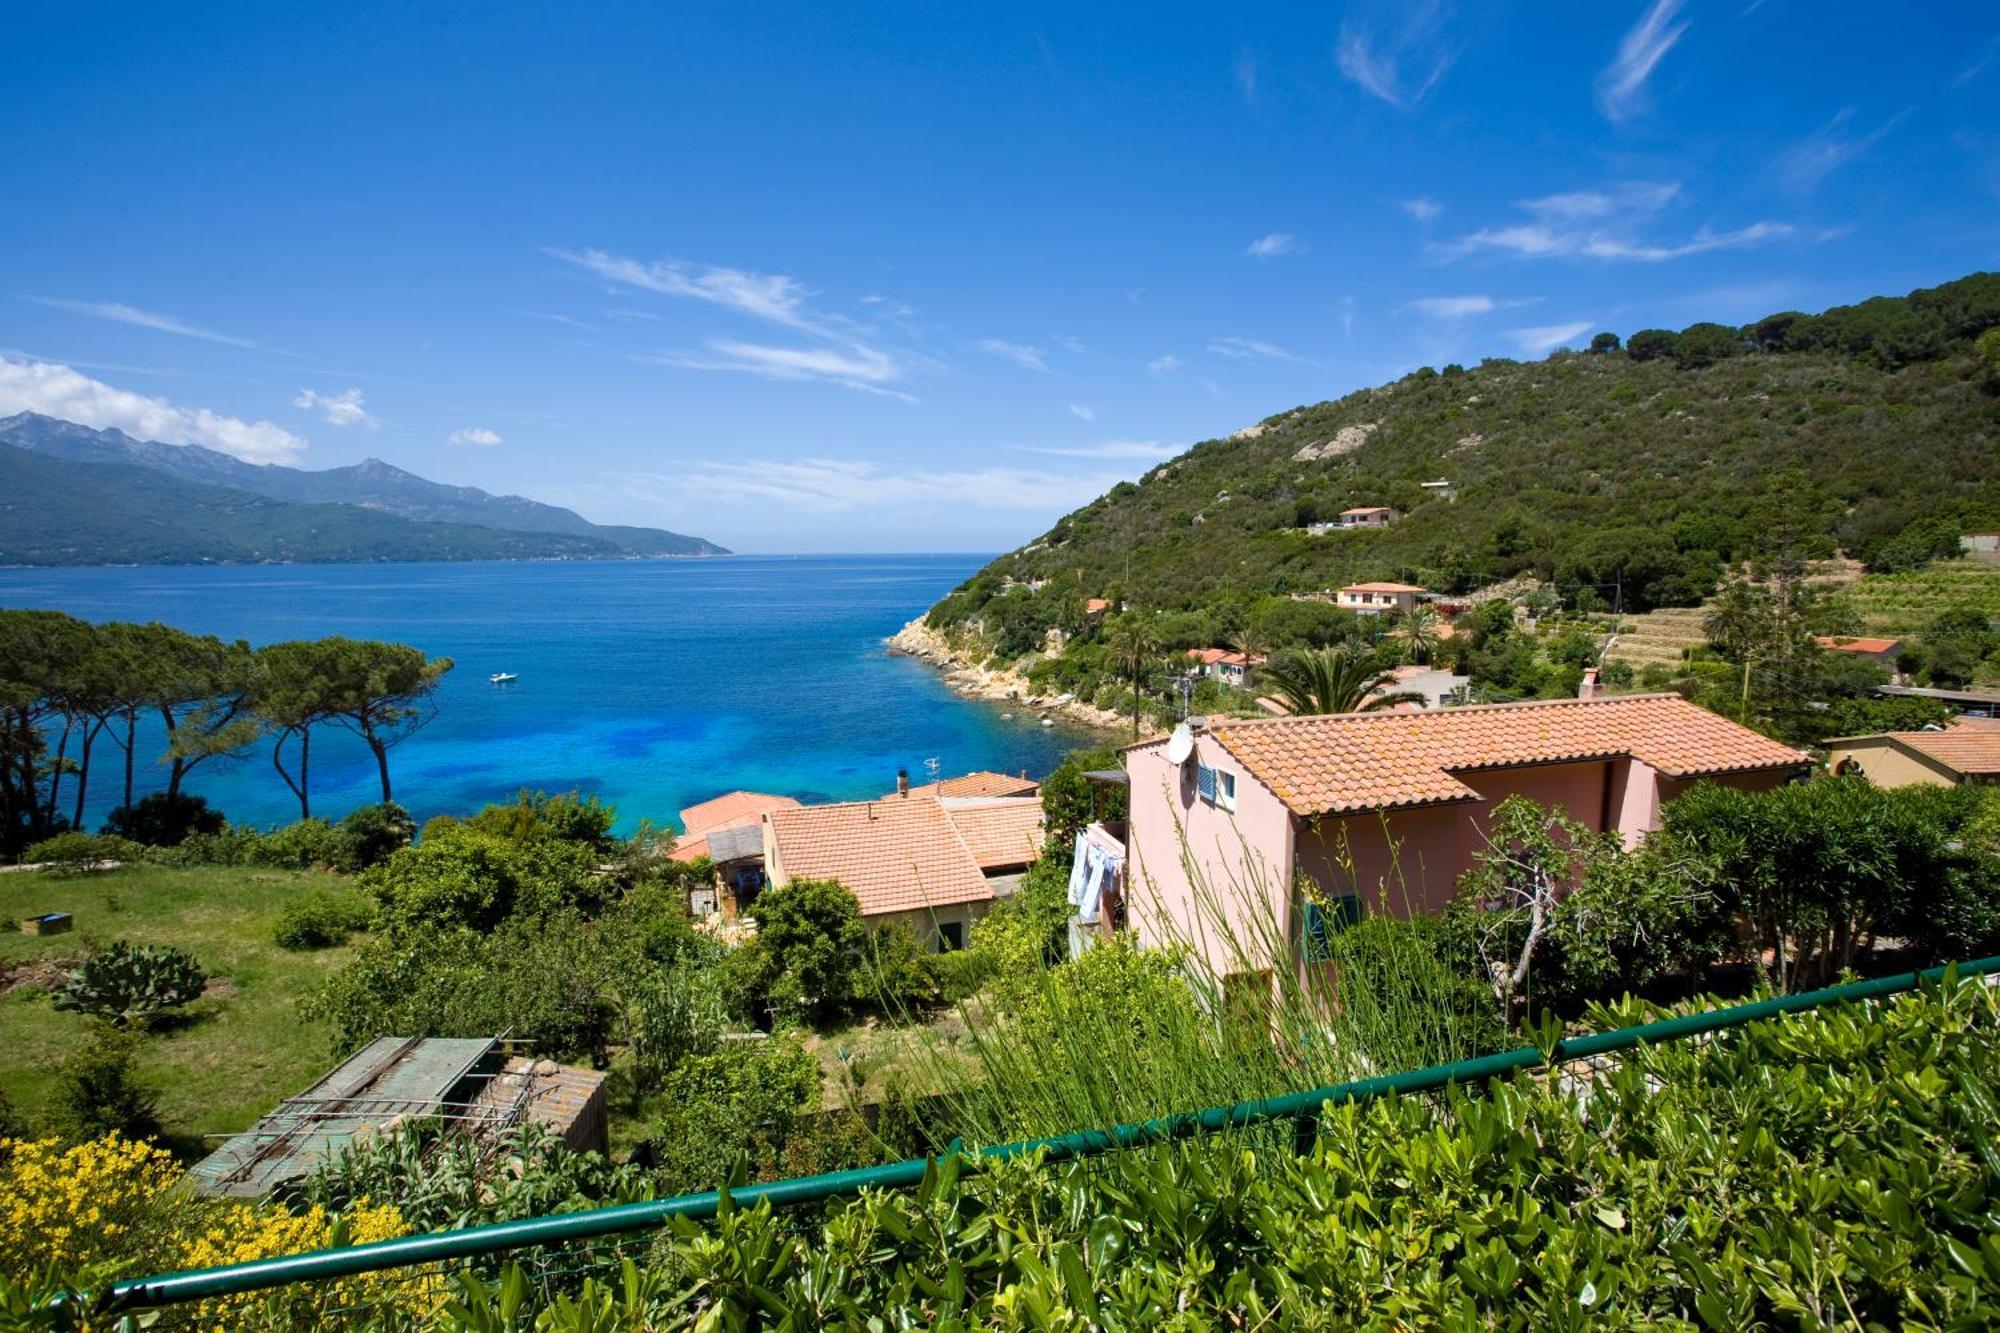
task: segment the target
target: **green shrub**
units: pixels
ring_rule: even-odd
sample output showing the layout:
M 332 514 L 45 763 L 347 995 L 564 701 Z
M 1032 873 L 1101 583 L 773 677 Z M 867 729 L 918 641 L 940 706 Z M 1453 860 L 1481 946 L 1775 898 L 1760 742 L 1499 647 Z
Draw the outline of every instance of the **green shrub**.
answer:
M 854 976 L 855 999 L 884 1018 L 893 1021 L 919 1016 L 941 1000 L 933 953 L 911 925 L 898 921 L 872 931 L 862 952 L 862 961 Z
M 857 970 L 867 939 L 855 895 L 834 880 L 797 880 L 762 892 L 751 911 L 758 924 L 756 943 L 767 966 L 759 993 L 774 1012 L 830 1019 L 844 1011 L 854 994 Z
M 1524 1073 L 1471 1090 L 1326 1107 L 1308 1151 L 1294 1152 L 1290 1125 L 1052 1166 L 1034 1159 L 970 1166 L 952 1161 L 915 1189 L 870 1193 L 811 1218 L 736 1207 L 705 1223 L 678 1219 L 622 1280 L 569 1296 L 563 1314 L 580 1327 L 697 1327 L 720 1311 L 754 1311 L 773 1327 L 1104 1328 L 1783 1329 L 1988 1327 L 2000 1300 L 2000 1246 L 1989 1218 L 1995 1187 L 1990 1145 L 2000 1138 L 2000 993 L 1968 985 L 1876 1006 L 1855 1005 L 1629 1052 L 1578 1090 L 1575 1069 Z M 500 1328 L 496 1294 L 475 1295 L 465 1327 Z M 533 1321 L 525 1280 L 513 1275 L 523 1324 Z M 1609 1027 L 1645 1016 L 1629 1008 L 1596 1016 Z
M 273 942 L 288 950 L 315 950 L 344 944 L 351 933 L 366 928 L 374 915 L 368 903 L 350 894 L 340 894 L 322 890 L 313 890 L 298 897 L 286 905 L 273 932 Z
M 303 820 L 272 830 L 246 845 L 244 850 L 245 864 L 277 868 L 297 869 L 338 868 L 345 861 L 346 845 L 338 830 L 326 820 L 314 818 Z
M 353 873 L 365 870 L 384 862 L 395 852 L 409 845 L 415 833 L 415 821 L 401 805 L 390 802 L 359 807 L 344 818 L 337 827 L 343 844 L 340 867 Z
M 103 1025 L 92 1031 L 85 1044 L 68 1055 L 60 1065 L 49 1103 L 50 1128 L 67 1141 L 78 1142 L 95 1139 L 114 1132 L 138 1140 L 158 1135 L 157 1095 L 138 1079 L 133 1067 L 138 1041 L 137 1033 Z
M 29 846 L 22 855 L 24 863 L 48 863 L 51 869 L 60 873 L 83 873 L 98 869 L 106 862 L 125 862 L 137 859 L 144 854 L 139 844 L 121 837 L 73 831 L 56 835 Z
M 727 1020 L 725 1002 L 711 969 L 685 964 L 654 969 L 633 988 L 631 1046 L 640 1083 L 644 1088 L 655 1088 L 685 1060 L 712 1052 L 718 1045 Z
M 262 841 L 262 835 L 254 827 L 246 825 L 226 825 L 215 832 L 195 832 L 171 849 L 163 859 L 176 865 L 215 865 L 238 866 L 251 864 L 254 851 Z
M 135 946 L 120 940 L 86 959 L 53 994 L 52 1003 L 56 1009 L 88 1014 L 117 1027 L 143 1026 L 165 1010 L 183 1007 L 201 996 L 208 975 L 190 955 L 176 947 L 155 945 Z
M 687 1057 L 665 1081 L 661 1100 L 665 1109 L 640 1154 L 653 1166 L 663 1192 L 682 1192 L 713 1188 L 725 1182 L 738 1161 L 782 1151 L 803 1113 L 817 1108 L 820 1081 L 819 1065 L 795 1037 L 728 1042 L 711 1053 Z
M 192 835 L 220 833 L 227 825 L 222 813 L 211 808 L 203 797 L 186 793 L 156 792 L 129 806 L 121 807 L 111 813 L 103 829 L 104 833 L 121 837 L 151 847 L 167 848 L 179 845 Z

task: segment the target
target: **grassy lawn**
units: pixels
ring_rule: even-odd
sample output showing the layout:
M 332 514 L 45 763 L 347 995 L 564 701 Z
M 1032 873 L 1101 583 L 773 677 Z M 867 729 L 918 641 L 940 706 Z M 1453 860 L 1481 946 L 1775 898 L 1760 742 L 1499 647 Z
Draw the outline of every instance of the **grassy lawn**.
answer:
M 27 872 L 0 875 L 0 1089 L 29 1117 L 39 1116 L 63 1055 L 84 1039 L 86 1019 L 53 1009 L 46 986 L 51 964 L 67 964 L 116 939 L 188 949 L 213 977 L 209 993 L 187 1009 L 185 1019 L 144 1038 L 140 1073 L 159 1095 L 161 1121 L 172 1138 L 187 1144 L 205 1134 L 243 1130 L 281 1098 L 307 1086 L 331 1065 L 326 1028 L 301 1019 L 296 1003 L 349 957 L 349 948 L 295 953 L 278 948 L 270 939 L 279 914 L 292 897 L 316 887 L 352 893 L 351 882 L 331 874 L 222 867 L 189 869 L 137 866 L 83 877 Z M 37 938 L 17 933 L 20 918 L 52 910 L 73 911 L 77 927 L 68 934 Z

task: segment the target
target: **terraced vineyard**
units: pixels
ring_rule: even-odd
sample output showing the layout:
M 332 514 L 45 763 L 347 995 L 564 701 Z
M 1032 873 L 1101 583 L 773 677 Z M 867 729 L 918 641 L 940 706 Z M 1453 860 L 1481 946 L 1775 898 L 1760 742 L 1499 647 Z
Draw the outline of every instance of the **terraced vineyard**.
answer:
M 1866 633 L 1901 636 L 1919 633 L 1938 613 L 1965 607 L 1981 611 L 1990 619 L 2000 619 L 2000 564 L 1972 557 L 1937 563 L 1923 569 L 1906 573 L 1866 575 L 1846 589 L 1844 596 L 1858 610 Z
M 1677 666 L 1684 658 L 1687 650 L 1705 644 L 1707 640 L 1703 625 L 1706 607 L 1661 608 L 1626 620 L 1626 629 L 1618 635 L 1606 656 L 1606 661 L 1622 661 L 1641 671 L 1652 665 Z

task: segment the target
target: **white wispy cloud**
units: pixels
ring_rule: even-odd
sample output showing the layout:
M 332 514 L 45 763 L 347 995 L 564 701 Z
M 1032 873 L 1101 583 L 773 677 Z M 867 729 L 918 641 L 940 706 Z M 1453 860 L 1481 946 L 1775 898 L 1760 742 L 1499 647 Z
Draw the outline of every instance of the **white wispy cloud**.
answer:
M 793 276 L 676 260 L 643 261 L 598 250 L 549 249 L 548 253 L 616 287 L 696 301 L 809 337 L 822 347 L 781 347 L 726 338 L 708 338 L 702 351 L 670 351 L 640 359 L 687 369 L 742 372 L 783 380 L 818 380 L 910 400 L 910 394 L 887 386 L 903 379 L 921 358 L 878 343 L 870 326 L 811 305 L 812 290 Z
M 187 408 L 163 399 L 116 388 L 58 363 L 0 358 L 0 416 L 28 410 L 101 430 L 114 428 L 140 439 L 175 444 L 198 444 L 255 463 L 289 462 L 307 448 L 307 441 L 269 421 L 248 422 L 203 408 Z
M 1841 110 L 1818 130 L 1781 154 L 1774 166 L 1780 180 L 1793 191 L 1804 194 L 1813 190 L 1829 175 L 1870 150 L 1892 131 L 1904 116 L 1899 114 L 1866 133 L 1852 133 L 1848 128 L 1855 111 L 1850 106 Z
M 1183 362 L 1177 355 L 1165 354 L 1150 360 L 1146 363 L 1146 370 L 1156 377 L 1168 377 L 1183 366 Z
M 1530 219 L 1507 226 L 1481 228 L 1454 241 L 1433 246 L 1432 253 L 1446 260 L 1482 253 L 1528 258 L 1583 258 L 1659 262 L 1712 251 L 1751 248 L 1793 236 L 1797 230 L 1790 224 L 1765 220 L 1721 232 L 1704 226 L 1684 238 L 1665 241 L 1647 238 L 1644 233 L 1666 207 L 1681 197 L 1679 183 L 1630 182 L 1603 189 L 1574 191 L 1521 200 L 1516 204 Z
M 1051 341 L 1060 347 L 1074 355 L 1085 355 L 1088 351 L 1087 346 L 1078 338 L 1068 335 L 1051 335 Z
M 1254 53 L 1247 48 L 1240 48 L 1237 53 L 1233 67 L 1234 76 L 1245 104 L 1255 104 L 1258 87 L 1258 69 Z
M 358 426 L 371 430 L 379 428 L 380 421 L 366 410 L 363 391 L 357 387 L 351 387 L 337 394 L 326 395 L 304 387 L 292 401 L 295 407 L 319 412 L 328 423 L 341 428 Z
M 496 447 L 502 443 L 502 437 L 496 432 L 490 429 L 481 427 L 468 427 L 455 430 L 447 436 L 446 443 L 455 446 Z
M 768 379 L 790 381 L 826 380 L 853 389 L 915 401 L 909 394 L 890 386 L 901 376 L 901 368 L 885 354 L 864 346 L 828 347 L 773 346 L 726 338 L 707 339 L 704 352 L 669 351 L 637 356 L 633 359 L 685 369 L 747 373 Z
M 600 332 L 596 327 L 567 314 L 522 310 L 517 312 L 522 316 L 567 327 L 580 331 L 592 333 Z M 615 313 L 606 311 L 607 315 Z
M 1405 110 L 1417 104 L 1439 83 L 1456 55 L 1444 43 L 1442 34 L 1448 8 L 1437 0 L 1410 0 L 1400 5 L 1374 5 L 1366 15 L 1351 15 L 1343 21 L 1336 54 L 1336 64 L 1343 75 L 1376 98 Z
M 1455 320 L 1533 304 L 1541 298 L 1498 299 L 1487 295 L 1468 295 L 1464 296 L 1422 298 L 1410 301 L 1406 308 L 1438 319 Z
M 1614 121 L 1626 119 L 1644 105 L 1645 85 L 1663 58 L 1679 41 L 1689 25 L 1676 22 L 1682 0 L 1654 0 L 1636 24 L 1626 32 L 1610 65 L 1603 70 L 1597 81 L 1598 106 L 1606 117 Z
M 1037 372 L 1048 372 L 1046 356 L 1041 348 L 994 338 L 979 340 L 976 345 L 979 350 Z
M 1540 355 L 1566 345 L 1590 330 L 1592 326 L 1588 320 L 1509 330 L 1507 336 L 1526 352 L 1535 355 Z
M 1214 354 L 1238 360 L 1266 359 L 1304 364 L 1315 364 L 1308 359 L 1272 342 L 1233 335 L 1211 339 L 1207 349 Z
M 1091 406 L 1078 403 L 1072 403 L 1068 405 L 1068 409 L 1073 415 L 1086 422 L 1091 422 L 1095 421 L 1097 413 Z
M 1250 257 L 1264 259 L 1304 253 L 1306 248 L 1292 233 L 1271 233 L 1257 239 L 1250 243 L 1245 252 Z
M 1032 446 L 1027 448 L 1028 452 L 1046 455 L 1077 458 L 1155 461 L 1171 457 L 1183 451 L 1185 446 L 1151 441 L 1110 440 L 1094 444 L 1068 447 Z
M 815 513 L 925 509 L 947 506 L 968 509 L 1039 510 L 1070 507 L 1088 500 L 1122 479 L 1115 474 L 1073 474 L 1034 469 L 992 467 L 960 470 L 891 470 L 866 461 L 809 458 L 797 460 L 695 461 L 672 477 L 648 474 L 634 481 L 657 484 L 671 495 L 702 494 L 707 502 L 742 502 Z
M 249 340 L 192 325 L 174 317 L 115 302 L 93 302 L 32 295 L 22 299 L 47 307 L 90 317 L 190 338 L 241 348 L 252 348 L 257 345 Z
M 1434 199 L 1427 197 L 1417 197 L 1399 202 L 1399 207 L 1420 223 L 1431 223 L 1443 213 L 1443 206 Z

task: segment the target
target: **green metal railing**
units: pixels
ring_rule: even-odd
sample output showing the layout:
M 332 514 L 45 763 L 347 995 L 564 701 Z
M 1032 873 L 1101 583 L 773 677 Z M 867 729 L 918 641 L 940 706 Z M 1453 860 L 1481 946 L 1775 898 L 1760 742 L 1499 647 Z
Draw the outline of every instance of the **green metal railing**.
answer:
M 1751 1002 L 1558 1041 L 1549 1051 L 1530 1046 L 1461 1061 L 1116 1126 L 1000 1145 L 964 1155 L 968 1162 L 1002 1161 L 1039 1152 L 1058 1162 L 1287 1119 L 1309 1129 L 1325 1104 L 1359 1102 L 1394 1094 L 1414 1094 L 1695 1036 L 1818 1007 L 1897 995 L 1946 978 L 2000 973 L 2000 956 Z M 651 1201 L 486 1225 L 120 1282 L 107 1294 L 110 1309 L 121 1312 L 163 1308 L 276 1288 L 653 1230 L 672 1218 L 711 1218 L 722 1204 L 724 1192 L 711 1190 Z M 943 1158 L 915 1158 L 884 1165 L 748 1185 L 727 1192 L 733 1205 L 786 1207 L 816 1203 L 870 1189 L 912 1188 Z

